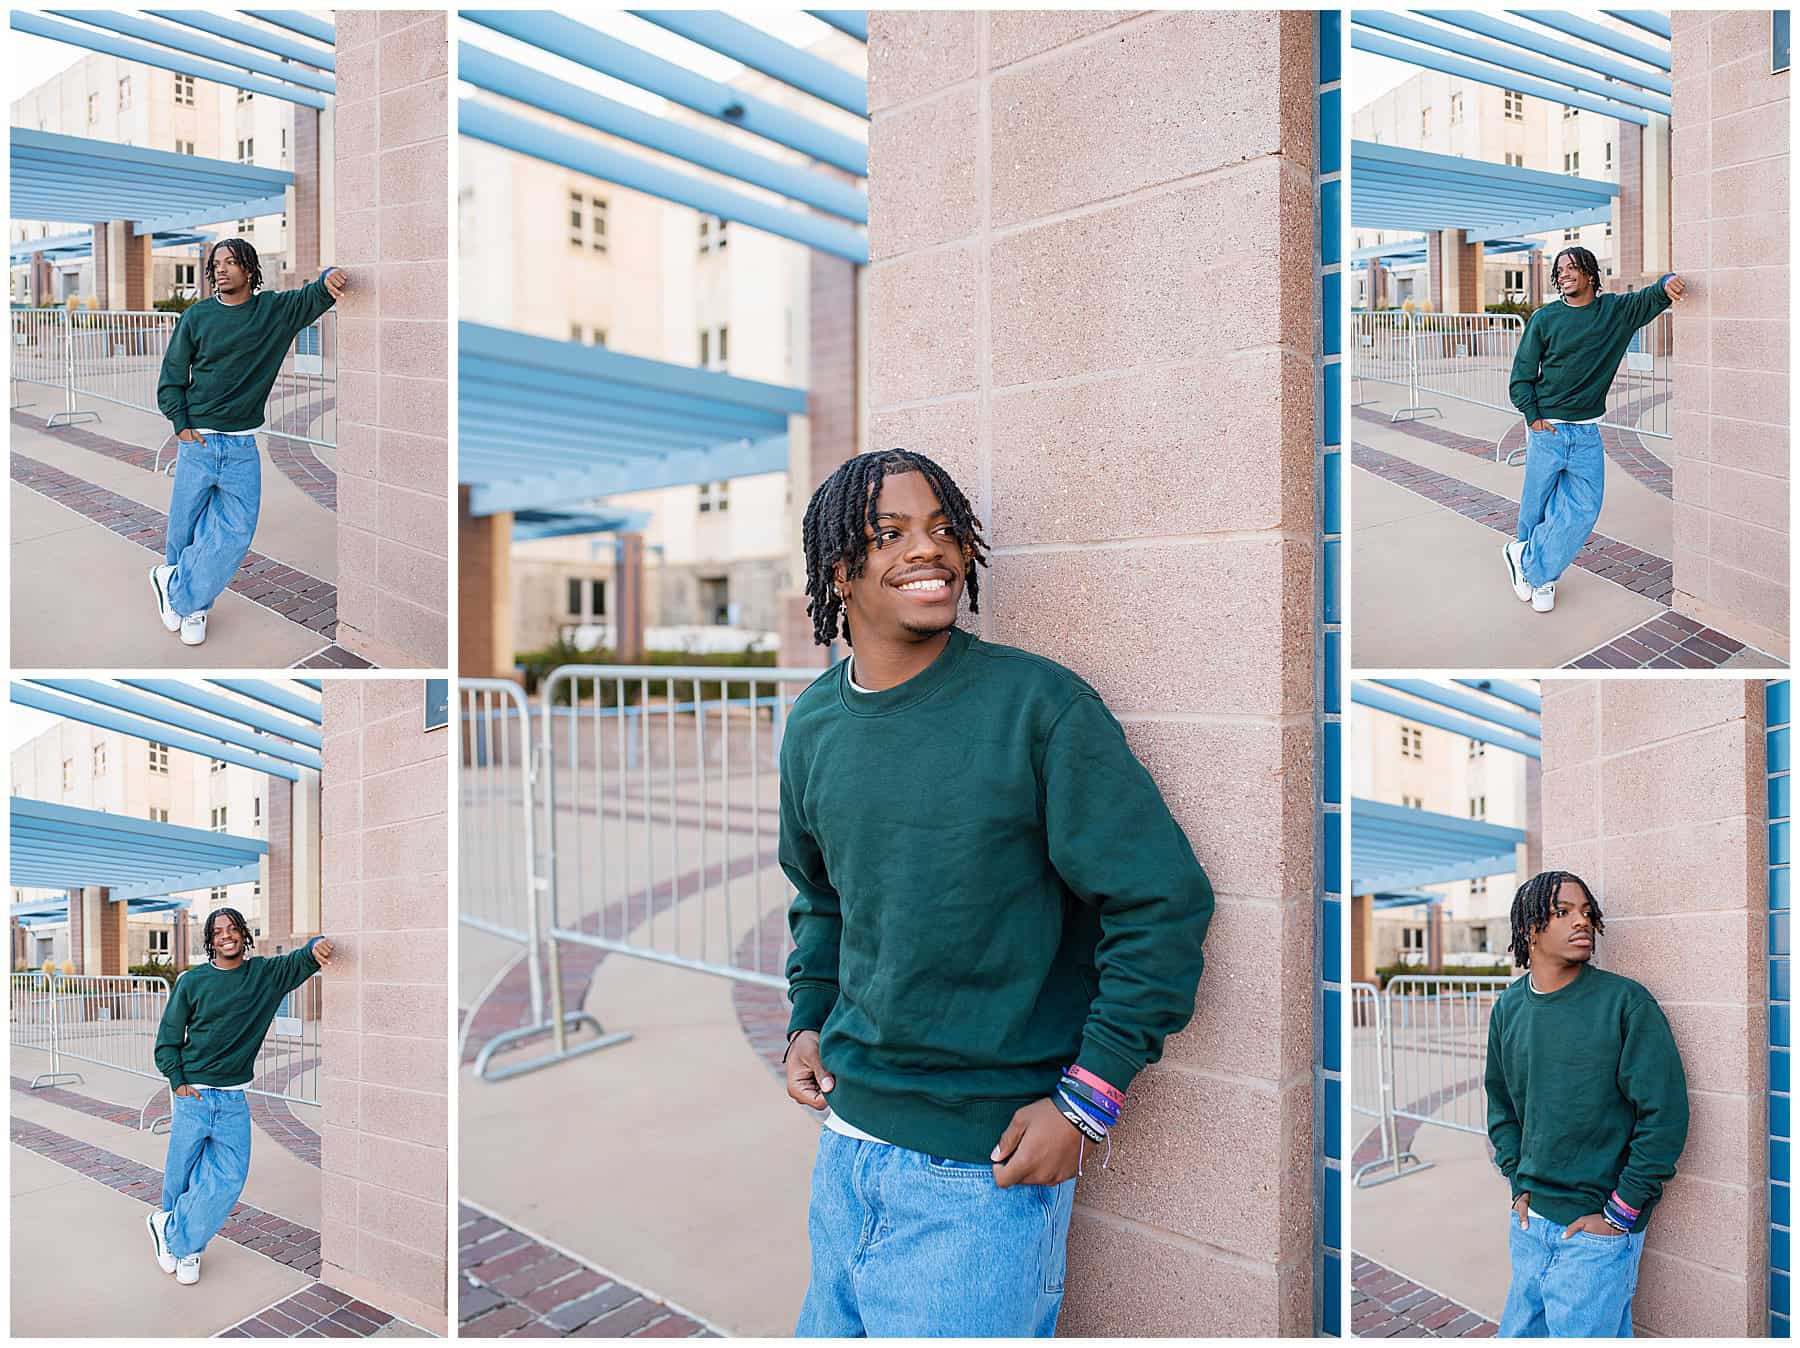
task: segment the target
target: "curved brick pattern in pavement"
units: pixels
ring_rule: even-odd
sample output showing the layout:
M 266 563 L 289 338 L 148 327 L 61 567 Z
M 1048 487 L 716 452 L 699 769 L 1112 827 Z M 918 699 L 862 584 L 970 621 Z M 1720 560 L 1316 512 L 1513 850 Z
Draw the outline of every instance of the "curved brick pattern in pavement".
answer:
M 132 499 L 84 481 L 57 468 L 14 452 L 11 461 L 12 480 L 162 557 L 167 527 L 167 515 Z M 251 550 L 228 589 L 330 640 L 336 636 L 336 586 Z
M 395 1322 L 396 1317 L 323 1282 L 316 1283 L 221 1332 L 214 1337 L 367 1337 Z
M 1400 1274 L 1357 1253 L 1352 1258 L 1351 1332 L 1355 1337 L 1494 1337 L 1497 1332 L 1497 1324 L 1463 1305 L 1418 1284 Z
M 1747 648 L 1764 657 L 1770 666 L 1779 666 L 1782 662 L 1671 609 L 1590 651 L 1563 667 L 1587 669 L 1624 668 L 1702 669 L 1715 668 Z
M 779 990 L 745 982 L 733 982 L 732 989 L 734 1008 L 741 1028 L 752 1049 L 785 1087 L 785 1071 L 782 1061 L 786 1048 L 786 1032 L 790 1009 L 785 993 Z M 762 953 L 786 948 L 789 938 L 786 910 L 777 910 L 768 914 L 761 925 Z M 757 934 L 753 931 L 745 935 L 734 956 L 739 965 L 748 967 L 757 953 Z
M 600 1268 L 540 1242 L 500 1220 L 464 1204 L 459 1211 L 459 1337 L 717 1337 L 705 1324 Z
M 1518 502 L 1359 442 L 1353 442 L 1353 464 L 1507 537 L 1517 534 Z M 1672 562 L 1601 534 L 1591 533 L 1572 564 L 1665 606 L 1673 594 Z
M 13 1143 L 148 1205 L 159 1204 L 163 1181 L 162 1171 L 31 1122 L 12 1118 L 10 1135 Z M 261 1254 L 314 1278 L 320 1270 L 319 1232 L 240 1201 L 218 1233 L 219 1237 Z
M 1387 417 L 1364 406 L 1353 407 L 1353 416 L 1490 462 L 1498 456 L 1502 460 L 1526 446 L 1526 426 L 1522 419 L 1514 422 L 1497 445 L 1426 420 L 1389 421 Z M 1662 497 L 1673 499 L 1672 468 L 1646 445 L 1636 432 L 1601 426 L 1601 439 L 1604 452 L 1634 480 Z M 1615 410 L 1615 414 L 1638 415 L 1667 400 L 1666 394 L 1640 398 Z

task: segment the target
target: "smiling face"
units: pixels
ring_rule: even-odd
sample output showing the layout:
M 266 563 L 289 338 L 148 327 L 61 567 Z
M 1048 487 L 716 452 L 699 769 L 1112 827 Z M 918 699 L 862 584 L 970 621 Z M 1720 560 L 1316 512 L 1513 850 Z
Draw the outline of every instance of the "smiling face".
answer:
M 1595 906 L 1591 897 L 1578 881 L 1564 879 L 1550 903 L 1550 916 L 1546 927 L 1530 936 L 1530 947 L 1534 965 L 1541 958 L 1565 964 L 1583 964 L 1593 957 L 1596 929 Z
M 211 918 L 211 948 L 215 959 L 228 963 L 235 961 L 244 954 L 246 934 L 229 915 L 220 912 Z
M 909 472 L 885 476 L 879 483 L 874 528 L 865 528 L 866 553 L 863 574 L 851 580 L 840 563 L 837 578 L 854 641 L 880 640 L 913 642 L 946 632 L 954 624 L 963 590 L 966 558 L 944 509 L 922 473 Z
M 1556 259 L 1554 273 L 1554 282 L 1558 291 L 1564 298 L 1578 302 L 1585 300 L 1594 292 L 1591 279 L 1576 262 L 1572 253 L 1565 252 Z

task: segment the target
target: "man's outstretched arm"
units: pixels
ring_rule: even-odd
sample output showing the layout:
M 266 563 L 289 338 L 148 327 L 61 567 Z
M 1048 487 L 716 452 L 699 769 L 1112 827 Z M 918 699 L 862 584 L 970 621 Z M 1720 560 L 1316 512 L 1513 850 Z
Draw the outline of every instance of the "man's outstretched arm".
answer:
M 343 268 L 333 265 L 325 268 L 319 278 L 295 289 L 278 292 L 275 297 L 280 302 L 285 320 L 296 334 L 319 319 L 349 287 L 351 277 Z
M 1685 296 L 1686 284 L 1677 273 L 1667 273 L 1655 283 L 1629 291 L 1620 298 L 1629 322 L 1634 329 L 1644 326 Z
M 334 949 L 330 941 L 323 936 L 317 936 L 293 951 L 274 957 L 272 962 L 276 967 L 277 984 L 285 994 L 301 986 L 313 975 L 329 965 Z

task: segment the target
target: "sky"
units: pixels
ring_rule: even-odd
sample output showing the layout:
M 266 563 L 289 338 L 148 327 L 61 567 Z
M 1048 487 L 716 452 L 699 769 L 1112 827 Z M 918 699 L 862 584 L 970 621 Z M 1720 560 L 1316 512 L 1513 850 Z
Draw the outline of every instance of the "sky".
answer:
M 1349 56 L 1348 80 L 1344 83 L 1352 98 L 1351 109 L 1353 114 L 1420 72 L 1419 67 L 1374 54 L 1353 49 Z
M 35 709 L 9 704 L 7 708 L 9 741 L 9 750 L 16 750 L 55 724 L 60 718 Z

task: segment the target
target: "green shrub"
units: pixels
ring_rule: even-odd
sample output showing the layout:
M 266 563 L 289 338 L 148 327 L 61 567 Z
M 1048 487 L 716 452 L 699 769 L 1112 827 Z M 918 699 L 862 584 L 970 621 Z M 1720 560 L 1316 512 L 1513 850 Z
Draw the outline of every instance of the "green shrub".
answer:
M 552 646 L 518 655 L 514 662 L 523 673 L 525 692 L 535 695 L 550 672 L 563 665 L 606 665 L 616 663 L 612 650 L 603 648 L 587 651 L 561 640 Z M 777 652 L 746 650 L 734 652 L 697 653 L 684 651 L 647 651 L 642 662 L 644 666 L 737 668 L 742 667 L 775 668 Z M 602 679 L 599 689 L 599 706 L 612 707 L 619 703 L 619 683 Z M 627 679 L 624 685 L 624 704 L 637 706 L 643 690 L 640 682 Z M 700 680 L 702 699 L 718 699 L 726 680 Z M 725 695 L 736 699 L 750 696 L 748 681 L 731 680 Z M 676 695 L 684 700 L 693 697 L 693 683 L 684 681 L 677 684 Z M 556 703 L 567 705 L 571 684 L 565 681 L 558 689 Z M 652 691 L 667 686 L 652 680 Z
M 128 971 L 132 976 L 161 978 L 171 988 L 175 980 L 175 970 L 171 964 L 152 959 L 149 962 L 131 967 Z
M 153 302 L 153 309 L 158 311 L 180 313 L 200 301 L 196 298 L 185 298 L 177 296 L 173 296 Z
M 1468 977 L 1510 977 L 1516 972 L 1508 957 L 1493 963 L 1450 968 L 1433 968 L 1395 963 L 1379 966 L 1375 971 L 1378 986 L 1385 989 L 1392 979 L 1401 975 L 1431 976 L 1436 975 L 1447 978 Z

